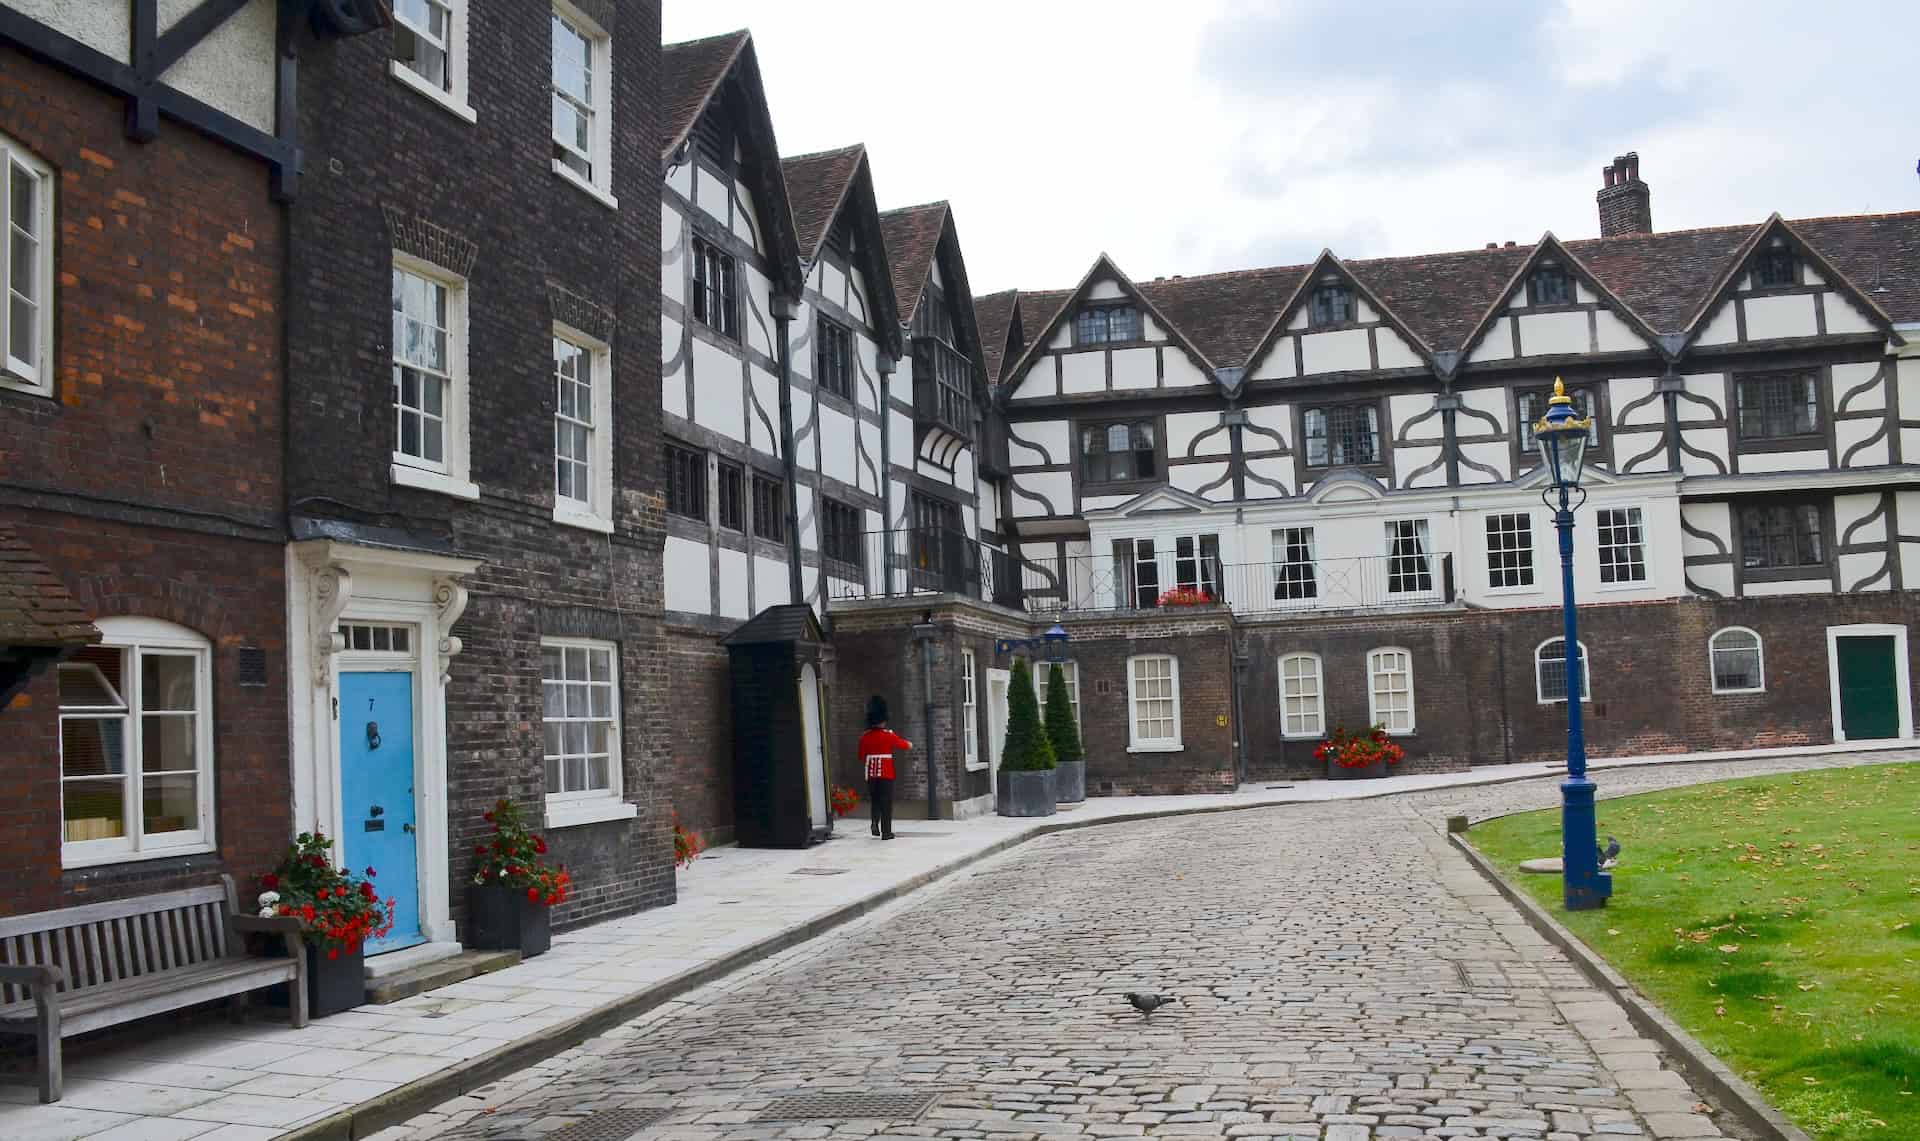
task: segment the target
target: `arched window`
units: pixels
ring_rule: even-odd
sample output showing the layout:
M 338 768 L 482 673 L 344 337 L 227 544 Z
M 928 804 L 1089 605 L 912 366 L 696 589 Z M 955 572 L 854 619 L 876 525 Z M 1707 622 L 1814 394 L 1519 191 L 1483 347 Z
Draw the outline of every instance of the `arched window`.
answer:
M 210 643 L 195 632 L 168 622 L 147 618 L 109 617 L 96 620 L 104 638 L 57 666 L 61 754 L 63 865 L 73 867 L 210 849 L 213 843 L 213 777 Z
M 1387 647 L 1370 651 L 1367 658 L 1368 669 L 1369 723 L 1382 725 L 1391 734 L 1411 734 L 1415 728 L 1414 697 L 1410 651 L 1403 648 Z
M 1285 737 L 1318 737 L 1325 733 L 1322 662 L 1318 655 L 1310 653 L 1295 653 L 1280 657 L 1278 664 L 1282 718 L 1282 732 Z
M 1564 702 L 1567 697 L 1566 658 L 1563 638 L 1554 638 L 1540 644 L 1535 653 L 1537 698 L 1540 703 Z M 1590 660 L 1584 643 L 1579 643 L 1580 696 L 1583 703 L 1592 701 Z
M 1742 627 L 1728 627 L 1715 632 L 1709 639 L 1712 692 L 1718 694 L 1761 692 L 1765 689 L 1762 639 L 1755 631 Z

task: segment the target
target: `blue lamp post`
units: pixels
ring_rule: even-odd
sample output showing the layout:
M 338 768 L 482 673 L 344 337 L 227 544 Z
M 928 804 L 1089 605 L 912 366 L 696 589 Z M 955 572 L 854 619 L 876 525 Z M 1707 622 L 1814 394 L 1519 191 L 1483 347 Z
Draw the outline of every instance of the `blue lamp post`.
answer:
M 1595 785 L 1587 778 L 1581 702 L 1583 661 L 1579 652 L 1574 587 L 1574 511 L 1587 497 L 1580 480 L 1592 422 L 1578 415 L 1558 378 L 1545 415 L 1534 426 L 1536 441 L 1552 482 L 1542 497 L 1555 516 L 1562 566 L 1563 610 L 1563 648 L 1568 716 L 1567 779 L 1562 783 L 1563 897 L 1567 911 L 1603 908 L 1612 891 L 1611 876 L 1601 871 L 1595 812 Z
M 1057 622 L 1040 636 L 1022 639 L 996 639 L 995 648 L 996 656 L 1002 656 L 1019 649 L 1031 650 L 1037 647 L 1044 647 L 1044 661 L 1050 664 L 1063 664 L 1066 660 L 1065 651 L 1071 635 Z

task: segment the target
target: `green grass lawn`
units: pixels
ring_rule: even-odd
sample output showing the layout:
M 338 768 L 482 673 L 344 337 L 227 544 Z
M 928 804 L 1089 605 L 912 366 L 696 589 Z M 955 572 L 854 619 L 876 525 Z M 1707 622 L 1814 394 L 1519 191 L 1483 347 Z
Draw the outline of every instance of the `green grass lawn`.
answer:
M 1607 909 L 1569 914 L 1560 909 L 1560 877 L 1519 874 L 1520 860 L 1560 854 L 1558 809 L 1517 815 L 1475 826 L 1467 837 L 1507 874 L 1717 1055 L 1759 1088 L 1776 1107 L 1821 1141 L 1912 1141 L 1920 1138 L 1920 764 L 1893 764 L 1732 781 L 1599 802 L 1599 830 L 1624 844 Z

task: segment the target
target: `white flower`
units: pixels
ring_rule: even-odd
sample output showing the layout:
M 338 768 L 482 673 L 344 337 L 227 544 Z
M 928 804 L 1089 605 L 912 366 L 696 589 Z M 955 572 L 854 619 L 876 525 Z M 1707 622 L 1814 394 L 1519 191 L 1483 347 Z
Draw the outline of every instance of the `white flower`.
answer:
M 259 917 L 264 918 L 273 918 L 277 913 L 275 908 L 271 905 L 260 908 Z
M 258 905 L 264 908 L 269 907 L 279 902 L 281 898 L 278 892 L 272 891 L 265 891 L 260 894 L 257 901 Z

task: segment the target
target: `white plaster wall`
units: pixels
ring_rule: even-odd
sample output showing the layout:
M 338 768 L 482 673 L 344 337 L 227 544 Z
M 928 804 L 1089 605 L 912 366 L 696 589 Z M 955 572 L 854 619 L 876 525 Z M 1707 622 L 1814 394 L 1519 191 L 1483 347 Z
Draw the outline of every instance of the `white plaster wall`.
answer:
M 1492 469 L 1500 479 L 1510 478 L 1511 455 L 1505 443 L 1482 442 L 1460 444 L 1461 458 Z M 1460 479 L 1463 484 L 1491 483 L 1496 481 L 1496 477 L 1462 463 L 1460 467 Z
M 1823 579 L 1793 580 L 1775 582 L 1748 582 L 1744 584 L 1743 594 L 1750 597 L 1819 594 L 1831 593 L 1830 581 Z
M 1414 473 L 1430 464 L 1441 456 L 1442 449 L 1437 445 L 1410 445 L 1396 445 L 1392 454 L 1396 485 L 1403 487 L 1432 486 L 1445 483 L 1446 475 L 1444 463 L 1422 476 L 1415 477 Z
M 1011 477 L 1010 500 L 1014 517 L 1025 517 L 1074 514 L 1073 487 L 1070 472 L 1014 472 Z
M 1696 401 L 1683 399 L 1677 400 L 1677 418 L 1683 424 L 1692 421 L 1702 421 L 1716 418 L 1716 409 L 1722 414 L 1727 413 L 1727 396 L 1725 379 L 1720 373 L 1708 374 L 1689 374 L 1682 378 L 1685 391 L 1712 402 L 1712 409 Z M 1715 448 L 1715 454 L 1725 455 L 1725 447 Z
M 1127 495 L 1100 495 L 1083 497 L 1081 504 L 1081 512 L 1106 509 L 1119 506 L 1131 500 L 1135 496 Z
M 748 410 L 747 423 L 750 444 L 754 449 L 776 456 L 780 455 L 780 442 L 778 434 L 778 409 L 779 387 L 777 378 L 769 372 L 755 365 L 750 370 L 755 407 Z
M 1132 389 L 1153 388 L 1157 382 L 1157 350 L 1151 348 L 1116 349 L 1112 353 L 1112 388 L 1117 389 Z
M 954 457 L 952 462 L 954 486 L 970 492 L 976 491 L 975 467 L 972 449 L 964 449 Z
M 1847 394 L 1874 378 L 1882 368 L 1881 362 L 1858 362 L 1832 365 L 1832 386 L 1830 394 L 1831 405 L 1836 408 Z M 1886 407 L 1887 386 L 1883 383 L 1873 385 L 1861 391 L 1846 403 L 1845 411 L 1852 412 L 1882 410 Z
M 1019 400 L 1058 396 L 1054 358 L 1042 356 L 1020 376 L 1012 391 L 1010 399 Z
M 1286 323 L 1285 328 L 1290 331 L 1298 332 L 1308 327 L 1310 315 L 1308 305 L 1304 302 L 1296 308 Z
M 1067 421 L 1039 421 L 1010 424 L 1008 431 L 1010 464 L 1017 466 L 1060 464 L 1070 462 L 1070 429 Z
M 1681 451 L 1681 472 L 1686 475 L 1712 475 L 1725 474 L 1732 469 L 1727 463 L 1727 432 L 1722 428 L 1692 430 L 1682 429 L 1681 437 L 1686 446 L 1698 452 L 1703 452 L 1720 460 L 1719 467 L 1707 459 L 1686 450 Z
M 1520 356 L 1534 356 L 1577 354 L 1590 352 L 1590 341 L 1587 312 L 1582 311 L 1528 314 L 1518 318 L 1520 341 Z
M 687 267 L 685 261 L 686 253 L 683 249 L 681 256 L 669 261 L 662 259 L 662 295 L 678 303 L 685 304 Z M 685 223 L 678 210 L 670 205 L 662 204 L 662 254 L 673 252 L 682 243 Z M 688 167 L 681 167 L 679 171 L 685 171 Z
M 1840 581 L 1842 590 L 1851 593 L 1862 593 L 1886 591 L 1892 589 L 1892 575 L 1885 573 L 1888 556 L 1878 552 L 1867 554 L 1843 554 L 1839 556 Z
M 1162 354 L 1164 373 L 1161 383 L 1165 388 L 1202 386 L 1212 384 L 1212 378 L 1192 363 L 1184 353 L 1170 347 Z
M 1250 457 L 1245 464 L 1248 474 L 1279 485 L 1278 489 L 1250 477 L 1246 482 L 1246 497 L 1251 500 L 1278 498 L 1288 493 L 1293 483 L 1295 472 L 1291 457 Z
M 694 176 L 693 198 L 699 208 L 723 225 L 728 222 L 729 212 L 728 183 L 716 177 L 696 163 L 688 162 Z
M 691 342 L 694 385 L 694 406 L 691 417 L 696 423 L 743 443 L 747 440 L 744 413 L 744 398 L 740 362 L 706 341 L 696 338 Z
M 1226 455 L 1231 453 L 1230 432 L 1223 429 L 1201 442 L 1196 451 L 1194 442 L 1201 434 L 1220 427 L 1220 415 L 1215 412 L 1170 413 L 1166 418 L 1167 454 L 1175 459 L 1189 456 Z
M 1096 351 L 1070 353 L 1059 358 L 1061 369 L 1061 389 L 1063 394 L 1072 394 L 1105 391 L 1106 387 L 1106 352 Z
M 254 0 L 228 20 L 164 73 L 163 82 L 270 135 L 274 130 L 277 7 L 274 0 Z M 158 24 L 162 34 L 195 8 L 201 0 L 159 0 Z M 67 0 L 61 6 L 73 8 L 127 8 L 120 0 L 79 3 Z
M 1175 488 L 1200 494 L 1211 500 L 1223 501 L 1232 497 L 1231 481 L 1209 492 L 1201 492 L 1203 487 L 1220 479 L 1227 474 L 1229 465 L 1225 463 L 1196 463 L 1171 466 L 1168 473 L 1169 484 Z
M 1594 304 L 1598 302 L 1598 297 L 1592 289 L 1582 280 L 1575 278 L 1573 282 L 1576 301 L 1581 304 Z
M 1269 379 L 1288 378 L 1296 375 L 1294 346 L 1292 337 L 1283 336 L 1277 339 L 1255 368 L 1249 379 Z
M 1371 364 L 1367 329 L 1351 329 L 1305 335 L 1302 339 L 1302 357 L 1303 373 L 1309 375 L 1326 372 L 1351 370 L 1355 371 L 1370 370 Z
M 1440 440 L 1444 438 L 1444 417 L 1437 413 L 1417 424 L 1410 423 L 1416 418 L 1433 410 L 1434 397 L 1431 393 L 1395 394 L 1389 401 L 1389 431 L 1397 443 L 1403 433 L 1408 440 Z
M 914 462 L 913 455 L 914 442 L 912 422 L 907 415 L 896 409 L 889 409 L 887 414 L 889 419 L 888 438 L 890 445 L 889 463 L 896 466 L 912 467 Z
M 1863 543 L 1884 541 L 1887 533 L 1887 517 L 1871 518 L 1880 506 L 1881 496 L 1874 494 L 1837 495 L 1834 499 L 1834 527 L 1836 539 L 1843 543 Z M 1859 523 L 1858 530 L 1848 532 Z
M 1631 326 L 1610 310 L 1602 308 L 1595 313 L 1595 341 L 1599 352 L 1635 351 L 1646 347 L 1647 343 Z
M 773 324 L 771 305 L 771 282 L 757 270 L 743 264 L 740 268 L 740 277 L 746 289 L 747 310 L 740 315 L 744 343 L 770 358 L 775 355 Z
M 1795 471 L 1819 471 L 1827 468 L 1827 453 L 1823 449 L 1818 451 L 1775 452 L 1743 454 L 1740 458 L 1740 468 L 1742 472 L 1757 473 Z
M 914 471 L 923 477 L 941 484 L 952 485 L 954 481 L 952 475 L 946 470 L 924 459 L 918 459 L 914 467 Z
M 1463 409 L 1469 409 L 1490 416 L 1497 422 L 1502 433 L 1508 430 L 1509 411 L 1506 390 L 1502 388 L 1476 388 L 1457 390 Z M 1483 434 L 1494 430 L 1477 417 L 1457 417 L 1458 433 L 1463 436 Z
M 21 13 L 122 63 L 129 63 L 131 46 L 131 5 L 123 0 L 77 2 L 73 0 L 8 0 L 8 5 Z
M 1274 404 L 1250 407 L 1246 409 L 1248 424 L 1278 434 L 1282 441 L 1292 442 L 1292 406 L 1288 404 Z M 1275 450 L 1279 447 L 1270 437 L 1247 431 L 1243 436 L 1243 450 L 1249 454 Z
M 1811 294 L 1793 294 L 1784 296 L 1757 296 L 1744 299 L 1747 339 L 1751 341 L 1814 336 L 1818 330 L 1813 298 Z
M 694 188 L 693 162 L 684 162 L 669 171 L 666 178 L 666 185 L 682 197 L 691 200 Z M 669 206 L 662 209 L 671 209 Z
M 1731 343 L 1738 339 L 1738 321 L 1733 302 L 1729 300 L 1722 303 L 1695 340 L 1695 344 L 1710 345 Z
M 1718 539 L 1718 544 L 1683 531 L 1681 538 L 1681 550 L 1683 558 L 1723 555 L 1732 553 L 1732 527 L 1730 506 L 1723 502 L 1682 503 L 1681 517 L 1687 526 Z
M 1141 315 L 1142 329 L 1142 339 L 1161 343 L 1169 338 L 1162 327 L 1160 327 L 1150 314 L 1142 311 Z
M 800 543 L 802 550 L 818 550 L 818 520 L 814 513 L 814 489 L 803 482 L 795 482 L 796 515 Z
M 999 481 L 982 479 L 977 489 L 977 501 L 979 525 L 982 529 L 998 531 L 999 527 Z
M 1833 335 L 1872 332 L 1875 327 L 1872 321 L 1844 295 L 1836 291 L 1823 294 L 1824 313 L 1827 333 Z
M 1629 407 L 1654 392 L 1658 382 L 1653 378 L 1623 378 L 1611 380 L 1609 387 L 1609 403 L 1614 412 L 1616 423 L 1626 426 L 1658 426 L 1664 424 L 1664 401 L 1655 398 L 1627 413 Z M 1696 414 L 1704 415 L 1706 410 L 1695 407 Z
M 821 463 L 825 474 L 848 484 L 856 483 L 855 426 L 853 420 L 836 409 L 823 404 L 818 410 L 817 430 L 820 436 Z
M 885 461 L 881 455 L 881 429 L 878 424 L 861 421 L 858 427 L 862 454 L 855 461 L 856 487 L 871 493 L 878 493 L 879 485 L 875 469 Z M 870 531 L 880 529 L 884 526 L 876 522 L 875 526 L 865 528 Z
M 1416 367 L 1423 363 L 1417 352 L 1391 327 L 1382 325 L 1374 330 L 1375 346 L 1380 368 L 1385 369 Z
M 1885 437 L 1863 446 L 1857 452 L 1852 449 L 1886 427 L 1884 419 L 1838 420 L 1834 422 L 1836 449 L 1834 457 L 1836 462 L 1845 457 L 1845 466 L 1850 468 L 1882 465 L 1891 462 L 1889 440 Z M 1820 455 L 1823 467 L 1827 458 L 1823 451 Z
M 845 305 L 849 312 L 863 322 L 871 324 L 873 319 L 867 303 L 868 292 L 864 272 L 857 267 L 852 267 L 850 274 Z
M 733 190 L 736 196 L 736 204 L 732 228 L 735 234 L 756 248 L 765 252 L 755 231 L 755 225 L 757 214 L 752 194 L 745 183 L 736 180 Z
M 862 333 L 856 340 L 861 375 L 856 376 L 854 386 L 856 403 L 864 410 L 878 410 L 880 375 L 878 364 L 879 346 Z
M 821 282 L 819 291 L 824 298 L 845 306 L 846 276 L 838 267 L 823 259 L 819 264 L 819 270 Z
M 707 545 L 675 536 L 667 536 L 663 554 L 664 606 L 669 610 L 706 614 L 710 612 L 712 606 L 710 590 L 712 584 Z
M 787 603 L 790 599 L 786 565 L 783 561 L 755 556 L 753 562 L 754 591 L 753 606 L 756 612 L 771 606 Z
M 791 392 L 793 424 L 796 438 L 796 464 L 801 470 L 811 471 L 815 469 L 815 446 L 811 435 L 818 433 L 820 429 L 813 417 L 814 400 L 812 394 L 796 389 Z M 849 436 L 847 451 L 851 452 L 851 440 Z
M 1703 591 L 1710 591 L 1721 597 L 1733 597 L 1735 593 L 1734 576 L 1733 568 L 1727 564 L 1715 564 L 1711 565 L 1699 565 L 1685 568 L 1685 578 Z
M 1909 534 L 1920 529 L 1920 490 L 1895 492 L 1895 509 L 1904 530 Z M 1920 582 L 1920 543 L 1902 542 L 1899 548 L 1903 584 Z
M 1110 278 L 1093 283 L 1088 290 L 1087 297 L 1092 301 L 1123 299 L 1125 294 L 1119 285 Z
M 679 366 L 663 372 L 662 389 L 662 405 L 665 410 L 683 418 L 687 417 L 685 375 L 686 363 L 682 362 Z M 662 333 L 661 350 L 663 365 L 679 353 L 682 343 L 682 328 L 678 322 L 664 316 L 661 320 Z
M 1354 298 L 1354 320 L 1359 323 L 1370 323 L 1380 320 L 1379 315 L 1367 301 L 1356 294 Z
M 1511 359 L 1514 355 L 1510 320 L 1500 319 L 1490 326 L 1483 338 L 1468 355 L 1468 362 L 1493 361 Z
M 1064 349 L 1072 347 L 1073 330 L 1070 322 L 1063 322 L 1054 332 L 1049 342 L 1049 348 L 1056 349 Z

